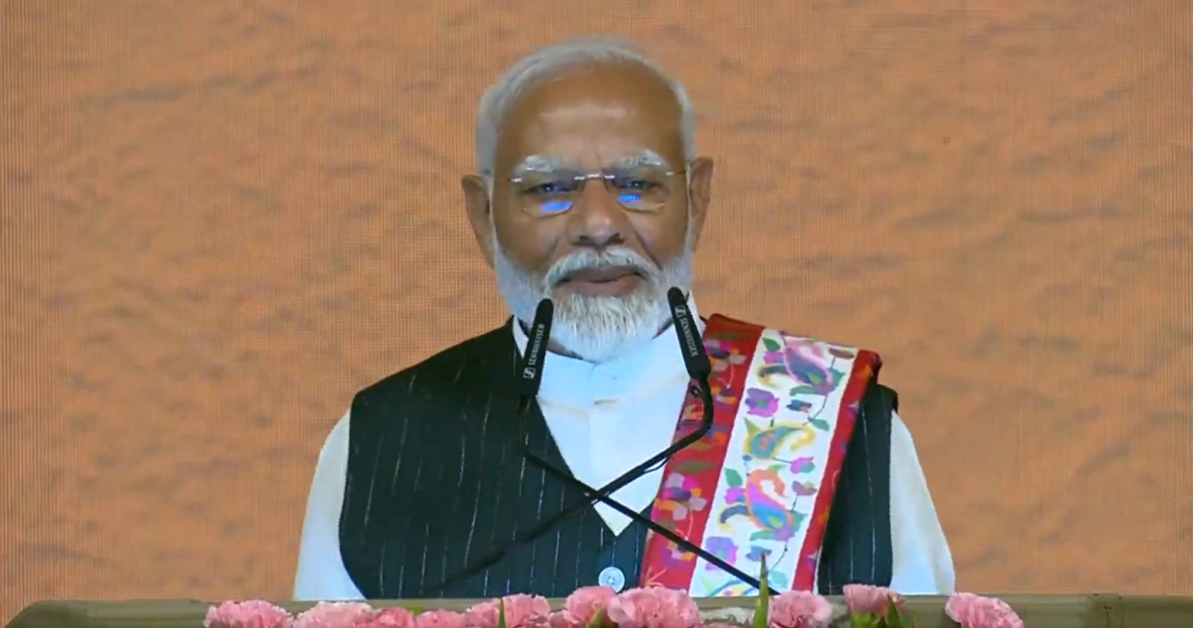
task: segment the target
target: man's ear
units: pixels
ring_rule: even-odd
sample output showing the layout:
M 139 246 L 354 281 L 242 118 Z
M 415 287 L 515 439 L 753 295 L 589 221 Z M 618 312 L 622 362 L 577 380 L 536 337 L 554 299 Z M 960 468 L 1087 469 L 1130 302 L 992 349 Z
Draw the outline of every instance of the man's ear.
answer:
M 461 178 L 461 186 L 464 196 L 465 209 L 476 240 L 489 266 L 493 268 L 494 260 L 494 252 L 493 247 L 494 239 L 489 188 L 486 182 L 482 177 L 475 175 L 467 175 Z
M 711 182 L 714 166 L 712 158 L 708 157 L 699 157 L 691 162 L 689 168 L 688 199 L 689 227 L 692 239 L 693 250 L 699 240 L 706 218 L 711 196 Z

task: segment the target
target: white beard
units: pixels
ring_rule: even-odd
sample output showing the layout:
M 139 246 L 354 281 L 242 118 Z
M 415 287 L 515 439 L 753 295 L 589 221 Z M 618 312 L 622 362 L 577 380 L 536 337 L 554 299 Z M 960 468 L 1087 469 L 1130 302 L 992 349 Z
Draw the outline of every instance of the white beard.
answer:
M 554 317 L 550 337 L 563 350 L 583 360 L 595 363 L 606 362 L 644 347 L 671 323 L 671 317 L 667 294 L 670 287 L 676 287 L 688 294 L 692 281 L 692 249 L 688 232 L 681 255 L 660 268 L 627 247 L 616 247 L 598 252 L 591 249 L 582 249 L 558 261 L 544 275 L 537 275 L 525 269 L 504 254 L 494 228 L 494 266 L 499 292 L 512 314 L 526 325 L 531 324 L 538 303 L 545 298 L 551 298 L 554 305 Z M 637 290 L 625 296 L 593 296 L 571 293 L 557 297 L 551 293 L 564 277 L 579 270 L 597 270 L 609 267 L 629 267 L 641 274 L 645 281 Z

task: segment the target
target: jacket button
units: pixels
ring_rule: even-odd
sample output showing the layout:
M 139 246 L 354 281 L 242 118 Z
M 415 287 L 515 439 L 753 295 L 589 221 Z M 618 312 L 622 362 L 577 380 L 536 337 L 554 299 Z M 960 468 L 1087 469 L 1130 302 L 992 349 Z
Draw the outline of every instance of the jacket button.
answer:
M 620 592 L 626 584 L 626 579 L 624 573 L 617 567 L 610 566 L 602 570 L 598 577 L 598 583 L 602 586 L 610 587 L 616 592 Z

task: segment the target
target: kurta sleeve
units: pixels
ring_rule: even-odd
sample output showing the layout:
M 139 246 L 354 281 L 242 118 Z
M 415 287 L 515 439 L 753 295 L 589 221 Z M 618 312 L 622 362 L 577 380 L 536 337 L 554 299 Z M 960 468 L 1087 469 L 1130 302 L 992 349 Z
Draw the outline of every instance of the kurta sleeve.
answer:
M 892 416 L 891 437 L 890 509 L 893 559 L 892 590 L 908 595 L 946 595 L 955 591 L 955 575 L 950 550 L 938 518 L 909 430 L 896 413 Z
M 309 601 L 320 600 L 358 600 L 364 597 L 348 574 L 340 552 L 339 523 L 345 488 L 347 460 L 349 451 L 349 413 L 346 413 L 331 431 L 320 452 L 309 495 L 302 533 L 293 595 L 295 600 Z

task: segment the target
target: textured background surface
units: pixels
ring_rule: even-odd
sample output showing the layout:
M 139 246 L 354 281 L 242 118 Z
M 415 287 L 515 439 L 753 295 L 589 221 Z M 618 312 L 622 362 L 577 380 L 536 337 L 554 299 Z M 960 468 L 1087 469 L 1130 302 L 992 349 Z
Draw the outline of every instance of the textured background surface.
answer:
M 701 308 L 880 350 L 887 359 L 886 381 L 899 388 L 966 589 L 1026 591 L 1121 590 L 1193 594 L 1193 316 L 1193 34 L 1193 5 L 1183 0 L 698 1 L 511 2 L 73 1 L 0 0 L 0 218 L 0 501 L 0 622 L 35 598 L 286 596 L 290 587 L 307 487 L 321 441 L 358 388 L 502 320 L 503 312 L 464 221 L 456 181 L 471 166 L 471 124 L 478 94 L 516 55 L 570 33 L 615 33 L 636 38 L 687 82 L 700 108 L 702 152 L 718 157 L 713 213 L 697 260 Z

